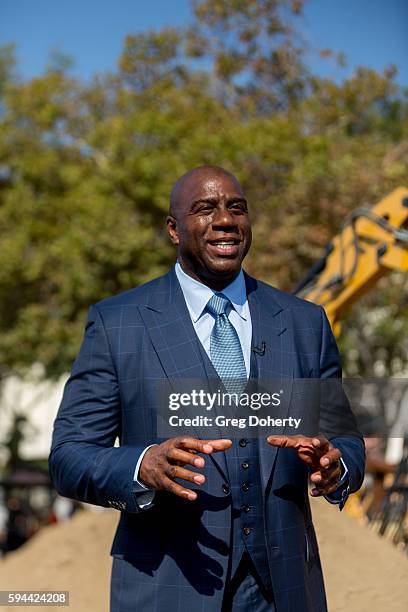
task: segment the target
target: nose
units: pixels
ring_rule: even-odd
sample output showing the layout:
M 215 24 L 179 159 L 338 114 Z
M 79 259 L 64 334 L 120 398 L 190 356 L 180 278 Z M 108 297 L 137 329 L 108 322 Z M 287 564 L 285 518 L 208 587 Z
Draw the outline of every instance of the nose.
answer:
M 227 207 L 217 207 L 214 213 L 213 219 L 212 221 L 213 229 L 217 229 L 217 227 L 223 228 L 227 227 L 232 228 L 236 228 L 237 224 L 233 214 Z

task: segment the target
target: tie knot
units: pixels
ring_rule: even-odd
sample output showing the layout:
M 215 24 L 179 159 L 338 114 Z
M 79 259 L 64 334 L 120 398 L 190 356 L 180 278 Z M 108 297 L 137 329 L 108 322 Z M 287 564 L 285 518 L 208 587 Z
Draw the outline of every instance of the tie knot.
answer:
M 207 304 L 206 308 L 212 315 L 217 316 L 223 314 L 227 314 L 228 309 L 231 304 L 229 299 L 225 297 L 222 293 L 215 293 L 210 299 Z

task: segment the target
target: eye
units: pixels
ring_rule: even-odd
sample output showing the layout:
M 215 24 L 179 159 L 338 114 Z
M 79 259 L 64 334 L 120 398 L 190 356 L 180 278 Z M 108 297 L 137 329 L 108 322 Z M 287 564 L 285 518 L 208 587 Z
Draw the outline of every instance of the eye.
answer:
M 199 208 L 197 212 L 200 213 L 207 214 L 211 213 L 214 209 L 214 205 L 213 205 L 210 203 L 203 203 Z
M 243 202 L 234 202 L 230 204 L 229 208 L 235 211 L 242 212 L 246 212 L 247 208 L 245 203 Z

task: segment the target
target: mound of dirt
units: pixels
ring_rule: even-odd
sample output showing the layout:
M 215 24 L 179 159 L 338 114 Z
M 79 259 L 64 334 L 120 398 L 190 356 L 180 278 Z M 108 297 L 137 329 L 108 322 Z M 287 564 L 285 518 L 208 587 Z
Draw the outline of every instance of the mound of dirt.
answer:
M 0 562 L 0 589 L 39 590 L 68 590 L 70 594 L 70 612 L 107 612 L 109 607 L 109 582 L 111 563 L 109 552 L 118 517 L 116 511 L 99 512 L 84 511 L 76 514 L 70 522 L 45 528 L 23 547 Z M 328 597 L 330 612 L 405 612 L 407 607 L 408 558 L 389 543 L 381 539 L 355 520 L 322 500 L 312 500 L 314 519 L 319 541 Z M 1 610 L 19 610 L 23 607 L 6 607 Z M 51 608 L 36 606 L 36 610 L 46 611 Z
M 0 563 L 0 590 L 61 590 L 70 592 L 70 608 L 59 608 L 62 610 L 67 609 L 71 612 L 107 612 L 109 608 L 109 586 L 111 563 L 109 552 L 119 514 L 114 510 L 98 513 L 86 510 L 75 514 L 69 522 L 44 528 L 22 547 L 9 555 Z M 0 610 L 27 610 L 27 607 L 8 606 Z M 47 611 L 57 609 L 49 606 L 36 606 L 35 610 Z

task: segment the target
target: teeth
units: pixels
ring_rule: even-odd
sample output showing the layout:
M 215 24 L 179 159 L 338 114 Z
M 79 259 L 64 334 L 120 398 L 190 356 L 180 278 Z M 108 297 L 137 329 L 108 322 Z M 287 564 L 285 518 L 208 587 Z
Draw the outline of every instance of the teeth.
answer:
M 236 243 L 232 241 L 230 242 L 225 241 L 223 242 L 218 242 L 214 244 L 217 246 L 230 246 L 235 244 Z

